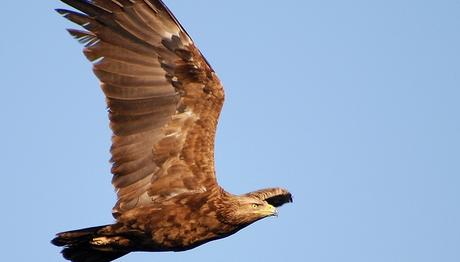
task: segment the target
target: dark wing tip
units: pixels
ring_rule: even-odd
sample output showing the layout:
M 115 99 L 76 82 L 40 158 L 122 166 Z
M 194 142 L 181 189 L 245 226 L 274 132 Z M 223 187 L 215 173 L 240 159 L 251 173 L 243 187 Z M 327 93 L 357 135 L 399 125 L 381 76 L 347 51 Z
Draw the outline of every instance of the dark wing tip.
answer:
M 276 195 L 271 197 L 266 198 L 265 201 L 271 205 L 277 207 L 281 206 L 286 203 L 292 203 L 293 201 L 292 195 L 291 193 L 287 193 L 287 194 Z
M 273 206 L 278 207 L 286 203 L 288 203 L 293 202 L 293 198 L 291 193 L 287 190 L 282 188 L 266 188 L 268 189 L 264 189 L 248 193 L 246 196 L 255 197 L 268 203 Z

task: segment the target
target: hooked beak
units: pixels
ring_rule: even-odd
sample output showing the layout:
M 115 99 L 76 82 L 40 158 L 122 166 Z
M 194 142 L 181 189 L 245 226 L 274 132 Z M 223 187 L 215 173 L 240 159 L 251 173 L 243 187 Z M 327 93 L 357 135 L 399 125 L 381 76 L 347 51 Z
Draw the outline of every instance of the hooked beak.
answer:
M 262 213 L 266 216 L 278 216 L 278 212 L 276 208 L 273 206 L 269 204 L 262 210 Z

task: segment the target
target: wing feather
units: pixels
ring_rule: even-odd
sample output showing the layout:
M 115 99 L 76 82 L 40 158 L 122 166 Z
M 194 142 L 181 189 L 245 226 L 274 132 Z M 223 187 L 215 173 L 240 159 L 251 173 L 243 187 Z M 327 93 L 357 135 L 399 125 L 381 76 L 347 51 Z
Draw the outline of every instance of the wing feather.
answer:
M 266 188 L 268 189 L 264 189 L 252 192 L 245 194 L 245 196 L 255 197 L 268 203 L 276 207 L 282 206 L 282 205 L 286 203 L 293 202 L 292 195 L 290 192 L 285 189 L 281 188 Z
M 83 27 L 86 31 L 70 29 L 70 34 L 85 45 L 84 54 L 93 64 L 93 71 L 100 80 L 109 111 L 110 126 L 113 132 L 111 152 L 113 165 L 112 169 L 113 177 L 112 182 L 117 191 L 118 201 L 114 208 L 114 216 L 136 207 L 148 205 L 185 193 L 207 191 L 217 186 L 214 171 L 214 141 L 217 122 L 224 99 L 224 92 L 219 80 L 206 60 L 195 46 L 187 33 L 163 3 L 159 0 L 61 0 L 83 13 L 60 9 L 56 11 L 71 21 Z

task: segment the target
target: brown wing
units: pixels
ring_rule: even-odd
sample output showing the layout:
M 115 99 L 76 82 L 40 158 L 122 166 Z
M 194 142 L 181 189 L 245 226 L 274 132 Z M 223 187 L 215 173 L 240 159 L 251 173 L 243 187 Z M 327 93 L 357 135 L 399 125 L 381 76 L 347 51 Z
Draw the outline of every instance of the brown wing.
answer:
M 135 207 L 143 206 L 189 192 L 202 192 L 217 186 L 214 171 L 214 140 L 217 122 L 224 99 L 224 92 L 219 80 L 205 59 L 182 27 L 163 3 L 158 0 L 61 0 L 69 5 L 83 12 L 82 14 L 66 10 L 56 10 L 65 17 L 83 27 L 88 31 L 68 30 L 73 36 L 86 45 L 84 52 L 87 57 L 94 65 L 93 70 L 100 80 L 109 110 L 110 126 L 113 131 L 112 147 L 113 181 L 118 197 L 118 201 L 113 210 L 115 216 Z

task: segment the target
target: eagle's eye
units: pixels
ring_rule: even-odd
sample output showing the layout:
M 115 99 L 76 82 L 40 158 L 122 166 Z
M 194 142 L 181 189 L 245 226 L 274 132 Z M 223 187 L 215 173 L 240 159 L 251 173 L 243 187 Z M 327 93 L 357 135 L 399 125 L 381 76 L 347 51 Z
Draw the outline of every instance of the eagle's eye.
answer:
M 259 206 L 259 204 L 253 203 L 252 206 L 254 208 L 258 208 Z

